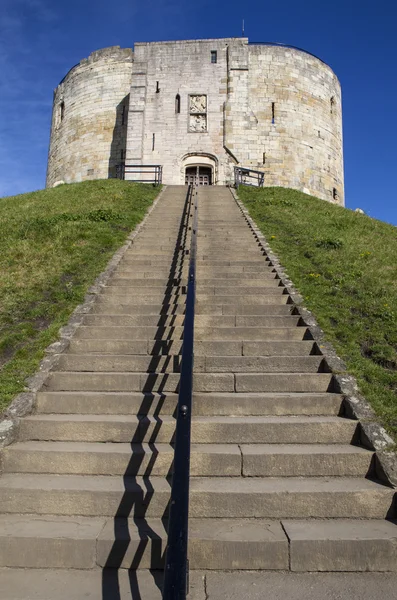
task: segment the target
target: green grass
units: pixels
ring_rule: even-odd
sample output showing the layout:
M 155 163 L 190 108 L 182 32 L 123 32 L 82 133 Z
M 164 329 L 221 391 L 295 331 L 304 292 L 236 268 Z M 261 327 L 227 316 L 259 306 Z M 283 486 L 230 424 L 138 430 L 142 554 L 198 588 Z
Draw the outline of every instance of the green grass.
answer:
M 346 363 L 349 372 L 356 377 L 361 390 L 388 431 L 397 439 L 397 228 L 294 190 L 275 187 L 260 189 L 239 187 L 239 195 L 296 286 L 304 298 L 305 304 L 314 314 L 329 340 Z
M 99 180 L 79 184 L 63 185 L 56 188 L 0 199 L 0 410 L 5 408 L 16 394 L 24 389 L 27 377 L 34 373 L 44 355 L 44 349 L 57 338 L 59 328 L 66 323 L 72 311 L 83 299 L 88 288 L 104 268 L 116 249 L 122 245 L 130 232 L 143 218 L 160 189 L 145 185 L 128 183 L 116 180 Z

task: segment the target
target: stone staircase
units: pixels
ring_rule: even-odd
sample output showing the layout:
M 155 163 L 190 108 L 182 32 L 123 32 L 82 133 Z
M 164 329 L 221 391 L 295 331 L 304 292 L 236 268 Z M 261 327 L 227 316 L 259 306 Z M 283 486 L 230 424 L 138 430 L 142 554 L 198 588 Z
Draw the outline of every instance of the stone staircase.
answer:
M 199 226 L 195 336 L 195 374 L 192 434 L 189 567 L 200 570 L 397 571 L 397 541 L 393 489 L 376 478 L 373 452 L 361 446 L 358 422 L 344 417 L 343 398 L 334 391 L 332 374 L 271 266 L 261 251 L 228 188 L 212 187 L 199 189 Z M 19 440 L 3 451 L 3 474 L 0 480 L 0 566 L 18 568 L 101 569 L 112 578 L 115 569 L 162 569 L 165 546 L 178 386 L 185 297 L 182 287 L 187 269 L 188 230 L 181 220 L 186 194 L 186 187 L 168 187 L 146 224 L 84 322 L 37 397 L 36 414 L 21 420 Z

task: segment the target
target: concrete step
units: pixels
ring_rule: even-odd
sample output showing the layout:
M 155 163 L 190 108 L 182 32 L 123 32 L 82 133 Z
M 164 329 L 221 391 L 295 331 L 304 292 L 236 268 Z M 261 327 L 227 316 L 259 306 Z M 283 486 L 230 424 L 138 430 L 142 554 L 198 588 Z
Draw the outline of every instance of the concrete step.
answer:
M 246 327 L 226 326 L 222 327 L 212 326 L 196 326 L 195 331 L 195 341 L 211 340 L 218 341 L 250 341 L 254 342 L 269 341 L 302 341 L 311 339 L 306 327 L 254 327 Z M 80 340 L 89 339 L 127 340 L 132 341 L 145 340 L 181 340 L 183 335 L 183 326 L 170 327 L 139 326 L 117 326 L 80 326 L 76 332 L 74 339 Z M 233 316 L 231 322 L 235 320 Z
M 357 421 L 336 417 L 318 416 L 314 417 L 296 416 L 247 416 L 243 417 L 215 416 L 194 416 L 192 422 L 192 443 L 215 444 L 221 442 L 227 444 L 307 444 L 309 440 L 311 444 L 350 444 L 356 436 L 357 428 Z M 175 429 L 175 418 L 167 415 L 156 415 L 140 416 L 132 415 L 36 414 L 25 419 L 20 423 L 19 441 L 77 441 L 82 442 L 169 443 L 173 441 Z
M 240 446 L 242 457 L 242 474 L 247 477 L 331 477 L 335 476 L 350 477 L 366 477 L 369 473 L 374 473 L 373 468 L 374 453 L 361 447 L 351 445 L 323 444 L 251 444 Z
M 59 356 L 58 371 L 93 372 L 110 372 L 114 371 L 119 372 L 148 373 L 180 373 L 181 359 L 180 355 L 151 356 L 143 355 L 91 354 L 63 354 Z
M 246 305 L 242 304 L 214 304 L 210 302 L 200 302 L 196 304 L 196 315 L 244 315 L 267 316 L 288 316 L 293 315 L 294 308 L 292 304 L 281 303 L 275 304 Z
M 285 288 L 278 283 L 277 286 L 273 285 L 268 285 L 269 281 L 264 280 L 263 284 L 259 286 L 245 286 L 232 288 L 232 286 L 218 286 L 216 287 L 197 284 L 197 293 L 200 294 L 220 296 L 224 296 L 231 293 L 235 296 L 245 296 L 246 294 L 257 295 L 267 294 L 268 295 L 280 295 L 284 293 Z
M 90 314 L 111 314 L 116 315 L 120 314 L 133 315 L 139 315 L 164 316 L 181 315 L 185 314 L 185 304 L 164 304 L 161 302 L 150 304 L 144 304 L 126 300 L 120 302 L 117 298 L 112 297 L 96 302 L 94 305 Z M 287 305 L 286 310 L 291 310 Z
M 159 301 L 165 304 L 170 303 L 181 302 L 185 303 L 186 298 L 181 287 L 175 286 L 171 288 L 135 288 L 132 286 L 118 286 L 108 285 L 103 288 L 102 297 L 105 298 L 115 296 L 121 298 L 132 297 L 136 299 L 137 303 L 151 303 Z
M 57 369 L 61 371 L 88 372 L 98 372 L 165 373 L 180 373 L 181 355 L 153 356 L 144 355 L 90 354 L 72 354 L 60 354 Z M 207 356 L 201 356 L 197 355 L 195 359 L 194 368 L 195 373 L 236 373 L 240 372 L 271 373 L 281 372 L 300 373 L 319 372 L 323 371 L 323 356 L 317 356 Z
M 364 477 L 372 472 L 373 452 L 352 445 L 298 444 L 279 445 L 275 444 L 253 444 L 243 445 L 219 444 L 192 444 L 190 466 L 191 477 L 199 476 L 292 477 L 301 476 L 305 477 L 336 476 Z M 166 476 L 171 474 L 174 455 L 173 445 L 161 443 L 115 443 L 27 441 L 17 443 L 5 449 L 3 456 L 3 472 L 13 473 L 40 473 L 90 475 L 117 475 Z
M 183 335 L 183 326 L 173 327 L 167 327 L 145 326 L 141 327 L 127 326 L 80 326 L 76 332 L 73 340 L 96 340 L 100 339 L 117 340 L 127 340 L 131 342 L 135 341 L 150 340 L 181 340 Z
M 117 277 L 123 278 L 127 278 L 135 282 L 143 280 L 144 281 L 160 281 L 165 283 L 176 278 L 186 277 L 188 273 L 188 266 L 187 263 L 184 269 L 180 266 L 168 265 L 161 269 L 160 268 L 149 270 L 138 269 L 137 267 L 128 268 L 124 266 L 119 266 L 116 271 Z
M 157 443 L 115 443 L 26 441 L 14 444 L 4 450 L 3 471 L 11 473 L 39 473 L 89 475 L 167 476 L 172 474 L 174 448 L 171 444 Z M 191 476 L 241 476 L 241 453 L 237 444 L 191 444 L 190 471 Z
M 249 518 L 278 519 L 333 518 L 382 519 L 395 513 L 392 507 L 395 491 L 375 481 L 358 478 L 258 478 L 199 477 L 191 479 L 190 494 L 190 518 Z M 21 514 L 39 514 L 95 516 L 110 516 L 144 518 L 167 516 L 171 486 L 165 477 L 151 477 L 149 486 L 143 477 L 101 476 L 4 474 L 0 481 L 0 509 L 2 513 Z
M 135 391 L 174 392 L 178 391 L 180 377 L 179 373 L 141 373 L 105 372 L 76 372 L 70 371 L 66 372 L 58 371 L 54 371 L 50 373 L 43 386 L 42 390 L 63 391 Z M 197 377 L 205 377 L 208 375 L 200 375 Z
M 262 305 L 267 306 L 267 305 L 286 304 L 290 302 L 290 296 L 285 293 L 280 294 L 256 295 L 236 296 L 228 294 L 221 296 L 217 295 L 216 299 L 213 294 L 208 294 L 198 293 L 196 296 L 196 306 L 204 305 L 208 306 L 220 304 L 230 306 L 254 305 L 258 306 Z
M 50 414 L 54 413 L 65 414 L 77 414 L 114 415 L 118 414 L 129 415 L 155 414 L 172 415 L 176 408 L 178 400 L 178 394 L 170 392 L 155 393 L 131 392 L 67 392 L 38 392 L 36 398 L 36 407 L 37 413 Z
M 73 353 L 88 354 L 92 353 L 109 354 L 118 354 L 164 356 L 172 354 L 176 355 L 181 353 L 182 344 L 182 340 L 178 339 L 160 340 L 150 340 L 146 339 L 133 341 L 105 339 L 83 339 L 81 340 L 72 340 L 68 349 L 69 353 Z M 208 342 L 200 342 L 200 344 L 211 344 Z
M 167 522 L 160 519 L 115 519 L 100 517 L 88 517 L 4 515 L 0 517 L 0 567 L 35 568 L 91 569 L 104 566 L 115 569 L 163 569 L 167 536 Z M 288 569 L 288 541 L 280 524 L 276 521 L 240 519 L 191 519 L 189 523 L 189 564 L 191 569 Z
M 233 341 L 196 341 L 194 345 L 195 357 L 210 356 L 305 356 L 320 354 L 314 341 L 277 341 L 263 342 Z M 90 354 L 94 353 L 124 355 L 161 355 L 180 354 L 183 341 L 174 339 L 166 340 L 146 340 L 136 341 L 104 339 L 86 339 L 76 340 L 72 339 L 68 351 L 73 354 Z
M 310 340 L 309 334 L 306 327 L 299 327 L 295 326 L 291 327 L 285 326 L 280 328 L 273 326 L 256 326 L 248 327 L 236 326 L 224 327 L 214 326 L 212 327 L 208 326 L 206 327 L 199 327 L 195 328 L 195 342 L 204 340 L 257 342 L 268 341 L 297 341 Z M 105 330 L 112 328 L 102 328 Z M 175 331 L 175 335 L 179 332 Z M 104 334 L 102 337 L 106 337 Z
M 266 266 L 268 265 L 261 266 L 254 263 L 254 267 L 246 266 L 223 265 L 222 267 L 218 266 L 203 266 L 203 262 L 199 262 L 196 267 L 198 277 L 208 276 L 230 278 L 240 278 L 245 279 L 259 276 L 261 277 L 268 277 L 270 278 L 275 277 L 276 273 L 273 266 Z
M 89 314 L 84 316 L 83 324 L 87 326 L 112 327 L 112 326 L 121 327 L 127 326 L 152 327 L 158 327 L 162 328 L 169 327 L 183 327 L 185 318 L 184 315 L 139 315 L 134 314 L 130 315 L 94 314 Z
M 279 522 L 274 521 L 239 519 L 199 519 L 191 518 L 189 522 L 189 568 L 194 569 L 283 569 L 288 568 L 288 542 Z M 163 567 L 166 542 L 166 525 L 159 519 L 150 519 L 148 522 L 130 519 L 127 523 L 108 521 L 98 541 L 98 562 L 99 566 L 118 567 L 123 569 L 138 568 L 151 568 L 158 569 Z M 115 531 L 117 531 L 117 538 L 115 542 Z M 128 551 L 124 550 L 128 543 Z M 140 550 L 144 544 L 144 551 Z
M 290 542 L 290 567 L 292 571 L 397 571 L 397 522 L 382 520 L 365 520 L 342 519 L 338 520 L 325 520 L 295 521 L 285 520 L 282 524 Z
M 283 356 L 210 356 L 206 355 L 202 361 L 200 356 L 196 358 L 194 366 L 195 373 L 201 372 L 226 373 L 230 372 L 235 373 L 246 373 L 250 372 L 259 373 L 274 373 L 279 372 L 283 373 L 287 372 L 292 373 L 307 373 L 311 372 L 316 373 L 323 371 L 323 364 L 324 360 L 322 356 L 293 356 L 289 355 Z
M 275 373 L 194 373 L 194 390 L 201 392 L 314 392 L 323 392 L 334 391 L 332 374 L 325 373 L 302 373 L 279 372 Z M 107 372 L 69 372 L 55 371 L 50 373 L 42 388 L 43 391 L 133 391 L 174 392 L 178 391 L 179 381 L 179 374 L 173 373 L 143 373 Z
M 163 290 L 181 285 L 180 282 L 179 273 L 176 273 L 166 277 L 154 279 L 135 279 L 123 276 L 118 276 L 116 272 L 116 276 L 113 276 L 109 283 L 111 286 L 126 287 L 131 289 L 136 288 L 147 288 L 150 290 L 154 290 L 159 289 Z
M 287 327 L 292 328 L 302 324 L 302 318 L 298 315 L 235 315 L 197 315 L 195 318 L 195 328 L 206 327 L 228 328 L 241 327 L 251 327 L 256 328 L 271 327 L 278 328 Z M 184 315 L 172 315 L 168 316 L 164 315 L 103 315 L 89 314 L 84 316 L 83 324 L 87 326 L 109 327 L 113 326 L 120 327 L 140 326 L 157 327 L 182 327 L 184 323 Z
M 339 394 L 327 393 L 292 393 L 288 394 L 260 393 L 197 393 L 193 394 L 193 408 L 195 416 L 243 416 L 247 415 L 268 416 L 302 415 L 311 416 L 319 415 L 336 416 L 342 412 L 343 397 Z M 143 415 L 147 414 L 170 415 L 174 413 L 179 397 L 174 393 L 108 392 L 38 392 L 36 398 L 36 409 L 38 413 L 117 415 Z
M 252 279 L 232 279 L 219 277 L 211 277 L 211 278 L 200 276 L 202 277 L 197 277 L 197 291 L 199 291 L 203 288 L 208 289 L 206 288 L 215 287 L 230 288 L 233 292 L 238 289 L 242 288 L 246 291 L 250 291 L 246 288 L 262 288 L 281 287 L 280 279 L 267 277 L 259 278 L 256 276 Z

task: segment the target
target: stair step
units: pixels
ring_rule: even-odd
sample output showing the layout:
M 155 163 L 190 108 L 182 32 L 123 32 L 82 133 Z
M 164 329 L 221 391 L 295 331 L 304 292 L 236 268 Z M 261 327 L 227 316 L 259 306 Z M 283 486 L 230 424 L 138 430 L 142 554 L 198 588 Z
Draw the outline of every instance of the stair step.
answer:
M 128 569 L 163 569 L 167 536 L 167 522 L 160 519 L 114 519 L 105 517 L 8 515 L 0 516 L 0 567 L 86 569 L 101 567 Z M 288 569 L 288 540 L 279 522 L 259 519 L 190 519 L 189 524 L 189 564 L 191 569 Z
M 254 305 L 258 306 L 263 305 L 288 304 L 290 298 L 287 293 L 278 294 L 281 288 L 277 288 L 271 295 L 267 289 L 266 295 L 247 294 L 242 297 L 228 294 L 216 296 L 202 293 L 198 290 L 196 297 L 196 306 L 218 304 L 235 306 L 250 305 Z
M 78 392 L 37 392 L 36 403 L 36 409 L 38 413 L 47 414 L 57 413 L 62 414 L 89 414 L 104 415 L 119 414 L 128 415 L 155 414 L 170 415 L 174 413 L 178 400 L 178 395 L 171 392 L 164 393 L 122 392 Z
M 100 339 L 117 340 L 127 340 L 131 341 L 144 340 L 181 340 L 183 335 L 183 327 L 179 326 L 171 327 L 164 327 L 146 326 L 142 327 L 136 326 L 97 326 L 93 327 L 89 326 L 80 326 L 77 330 L 73 340 L 96 340 Z
M 299 416 L 238 416 L 234 417 L 224 416 L 193 416 L 192 421 L 192 443 L 217 444 L 220 440 L 225 444 L 307 444 L 309 440 L 311 444 L 351 444 L 357 429 L 357 421 L 338 417 L 320 416 L 313 417 Z M 96 442 L 155 443 L 169 443 L 173 441 L 175 430 L 175 418 L 168 415 L 128 415 L 66 414 L 37 414 L 26 418 L 21 422 L 19 437 L 20 441 L 39 440 Z
M 196 416 L 235 416 L 254 415 L 258 416 L 307 415 L 338 415 L 342 409 L 343 396 L 331 393 L 292 393 L 288 394 L 260 393 L 197 393 L 193 394 L 193 411 Z M 152 414 L 171 415 L 175 411 L 178 399 L 178 395 L 171 392 L 156 394 L 137 392 L 38 392 L 36 399 L 36 409 L 38 413 L 49 414 L 53 413 L 68 414 L 101 414 L 105 415 L 114 414 Z
M 180 377 L 179 373 L 146 373 L 100 372 L 76 372 L 70 371 L 66 372 L 58 371 L 52 371 L 48 376 L 42 389 L 56 391 L 129 391 L 178 392 Z M 196 376 L 199 378 L 205 378 L 209 375 L 204 374 Z M 220 381 L 219 385 L 227 386 L 227 382 Z
M 318 372 L 322 370 L 322 365 L 324 360 L 322 356 L 294 356 L 290 355 L 282 356 L 208 356 L 202 357 L 206 360 L 201 361 L 200 357 L 196 357 L 194 368 L 195 372 L 244 373 L 250 372 L 261 373 L 274 373 L 278 372 L 301 373 Z
M 291 571 L 397 571 L 397 523 L 383 520 L 365 520 L 342 519 L 338 520 L 283 521 L 283 526 L 290 541 Z
M 323 444 L 287 444 L 283 445 L 271 444 L 252 444 L 248 445 L 241 445 L 240 449 L 243 457 L 242 475 L 249 477 L 318 477 L 347 476 L 366 477 L 371 470 L 374 453 L 366 449 L 351 445 Z
M 114 371 L 118 372 L 171 373 L 180 373 L 181 355 L 152 356 L 144 355 L 90 354 L 64 354 L 59 356 L 58 367 L 59 371 L 91 372 L 110 372 Z
M 222 478 L 207 478 L 192 478 L 190 488 L 190 514 L 192 518 L 262 518 L 266 519 L 345 518 L 384 519 L 391 513 L 395 491 L 375 481 L 358 478 Z M 143 477 L 100 476 L 4 474 L 0 481 L 0 509 L 2 513 L 75 515 L 90 516 L 146 517 L 164 517 L 168 511 L 170 485 L 166 478 L 152 476 L 149 484 Z
M 119 314 L 138 315 L 147 315 L 159 317 L 160 316 L 165 316 L 170 317 L 174 315 L 184 315 L 186 309 L 184 304 L 163 304 L 159 302 L 156 304 L 141 304 L 134 302 L 130 302 L 127 300 L 122 301 L 112 298 L 105 300 L 97 301 L 93 307 L 91 314 L 111 314 L 115 315 Z
M 275 570 L 288 568 L 288 542 L 279 522 L 275 521 L 240 519 L 201 519 L 191 518 L 189 522 L 189 569 L 212 569 L 242 570 L 246 569 Z M 139 568 L 161 569 L 164 565 L 167 523 L 157 519 L 120 521 L 116 519 L 115 522 L 108 520 L 98 540 L 98 565 L 124 569 Z M 140 550 L 144 543 L 143 555 Z M 115 529 L 118 537 L 115 542 Z
M 74 442 L 44 442 L 29 441 L 17 443 L 4 450 L 3 472 L 91 475 L 115 475 L 166 476 L 171 474 L 175 448 L 169 444 L 157 444 Z M 237 444 L 193 444 L 191 449 L 190 470 L 191 476 L 241 476 L 241 453 Z
M 92 354 L 64 354 L 59 356 L 58 367 L 59 371 L 92 372 L 112 372 L 179 373 L 181 364 L 181 355 L 155 356 L 142 355 Z M 286 372 L 295 373 L 316 373 L 322 370 L 323 356 L 317 356 L 217 356 L 202 356 L 196 355 L 194 369 L 196 373 L 212 372 L 229 373 L 247 372 L 264 373 Z
M 112 339 L 72 339 L 68 351 L 69 354 L 88 354 L 92 353 L 109 354 L 123 354 L 147 356 L 148 355 L 157 356 L 174 354 L 172 355 L 181 354 L 182 340 L 178 339 L 152 340 L 145 339 L 132 341 Z M 211 344 L 211 342 L 200 342 L 200 344 Z M 198 346 L 195 353 L 200 352 Z M 243 344 L 240 344 L 241 349 Z
M 256 316 L 236 315 L 196 315 L 195 320 L 195 327 L 215 327 L 219 328 L 224 327 L 293 327 L 300 325 L 301 316 L 287 315 L 262 315 Z M 90 314 L 84 316 L 84 326 L 110 327 L 114 326 L 119 327 L 138 326 L 142 327 L 146 326 L 167 327 L 179 327 L 183 326 L 185 317 L 182 315 L 161 316 L 157 315 L 106 315 Z
M 312 339 L 306 327 L 282 327 L 278 328 L 273 326 L 263 327 L 243 327 L 239 326 L 233 327 L 220 327 L 215 326 L 211 327 L 195 327 L 195 342 L 204 340 L 225 341 L 229 340 L 238 341 L 284 341 L 289 340 L 300 341 Z

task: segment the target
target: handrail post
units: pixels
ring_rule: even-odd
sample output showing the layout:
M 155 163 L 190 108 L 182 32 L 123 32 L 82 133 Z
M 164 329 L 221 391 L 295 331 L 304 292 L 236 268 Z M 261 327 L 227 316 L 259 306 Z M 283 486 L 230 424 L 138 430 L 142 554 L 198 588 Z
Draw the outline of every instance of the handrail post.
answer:
M 177 412 L 177 419 L 175 439 L 174 464 L 169 517 L 168 538 L 164 575 L 163 600 L 185 600 L 188 592 L 188 527 L 189 505 L 190 461 L 191 422 L 193 387 L 194 337 L 195 292 L 196 284 L 196 262 L 198 218 L 198 193 L 195 189 L 192 230 L 191 237 L 187 292 L 183 341 L 180 383 Z M 193 185 L 189 185 L 187 194 L 190 194 L 189 215 L 192 207 L 193 197 Z M 189 218 L 186 223 L 187 228 L 189 223 Z

